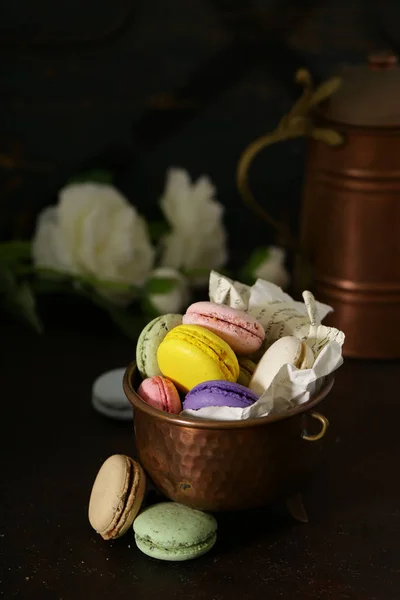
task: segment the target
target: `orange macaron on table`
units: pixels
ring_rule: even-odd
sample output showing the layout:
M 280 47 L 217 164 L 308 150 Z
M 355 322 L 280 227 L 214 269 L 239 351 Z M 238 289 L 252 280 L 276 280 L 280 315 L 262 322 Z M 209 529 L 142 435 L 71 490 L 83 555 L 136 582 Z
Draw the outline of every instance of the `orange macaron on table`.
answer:
M 137 393 L 141 380 L 134 361 L 125 372 L 123 386 L 126 395 L 134 408 L 134 429 L 139 461 L 159 490 L 170 499 L 196 509 L 210 511 L 224 511 L 257 508 L 276 500 L 285 500 L 302 491 L 325 456 L 328 421 L 323 415 L 314 410 L 331 390 L 334 380 L 332 375 L 326 378 L 321 388 L 306 402 L 283 413 L 257 418 L 234 421 L 220 421 L 208 419 L 194 419 L 157 410 L 142 400 Z

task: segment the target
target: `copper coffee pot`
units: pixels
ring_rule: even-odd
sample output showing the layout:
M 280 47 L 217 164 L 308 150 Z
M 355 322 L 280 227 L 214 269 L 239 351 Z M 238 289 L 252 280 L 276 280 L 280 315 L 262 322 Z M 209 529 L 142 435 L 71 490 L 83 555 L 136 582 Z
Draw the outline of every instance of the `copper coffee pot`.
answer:
M 376 53 L 369 57 L 368 64 L 344 68 L 340 74 L 315 88 L 310 74 L 303 68 L 296 73 L 296 80 L 303 88 L 303 93 L 288 114 L 281 119 L 275 130 L 260 137 L 249 144 L 239 159 L 236 176 L 239 193 L 247 205 L 278 232 L 283 243 L 294 251 L 297 258 L 296 276 L 298 292 L 312 285 L 318 298 L 333 306 L 335 312 L 326 320 L 346 333 L 343 354 L 363 358 L 400 358 L 400 69 L 397 65 L 397 58 L 391 53 Z M 251 190 L 248 171 L 254 159 L 265 146 L 305 135 L 310 139 L 304 189 L 300 241 L 292 237 L 286 226 L 272 217 L 264 206 L 258 203 Z
M 309 142 L 301 224 L 301 245 L 307 252 L 314 270 L 314 288 L 318 299 L 330 304 L 335 310 L 329 321 L 346 333 L 346 340 L 343 350 L 345 355 L 363 358 L 400 358 L 400 72 L 396 56 L 390 53 L 378 53 L 370 56 L 366 65 L 347 67 L 340 74 L 342 83 L 338 91 L 315 113 L 318 126 L 330 128 L 343 135 L 343 144 L 334 147 L 313 138 Z

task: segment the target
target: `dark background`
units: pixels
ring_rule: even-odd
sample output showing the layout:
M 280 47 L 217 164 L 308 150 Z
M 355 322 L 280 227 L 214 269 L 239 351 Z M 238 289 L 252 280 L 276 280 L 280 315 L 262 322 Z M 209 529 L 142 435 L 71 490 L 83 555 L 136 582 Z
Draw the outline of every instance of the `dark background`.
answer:
M 282 114 L 290 108 L 300 91 L 293 83 L 294 72 L 305 65 L 317 80 L 327 78 L 345 62 L 362 62 L 371 50 L 389 48 L 396 51 L 400 10 L 397 0 L 173 0 L 72 0 L 60 4 L 51 0 L 17 0 L 2 6 L 0 25 L 1 90 L 0 97 L 0 192 L 1 204 L 0 237 L 30 237 L 39 208 L 55 201 L 57 191 L 71 175 L 90 166 L 113 168 L 116 182 L 145 215 L 153 217 L 168 166 L 182 166 L 195 177 L 207 172 L 217 185 L 219 197 L 226 207 L 226 221 L 231 237 L 231 245 L 245 254 L 256 243 L 274 242 L 274 233 L 242 206 L 235 187 L 235 169 L 240 153 L 253 138 L 273 128 Z M 299 210 L 305 143 L 300 140 L 272 147 L 257 160 L 252 171 L 252 186 L 271 213 L 295 224 Z
M 0 238 L 31 236 L 38 210 L 56 199 L 57 191 L 72 174 L 92 166 L 114 168 L 117 183 L 146 216 L 154 215 L 168 166 L 186 167 L 194 177 L 207 172 L 216 183 L 237 257 L 255 244 L 274 241 L 274 233 L 243 207 L 236 192 L 234 174 L 240 152 L 255 136 L 272 129 L 298 96 L 292 77 L 299 66 L 307 66 L 317 79 L 325 79 L 345 63 L 360 63 L 372 49 L 400 50 L 400 0 L 139 0 L 71 0 L 63 3 L 52 0 L 16 0 L 0 3 Z M 331 394 L 320 410 L 329 417 L 334 448 L 329 464 L 305 499 L 311 522 L 306 526 L 293 524 L 287 516 L 260 518 L 257 512 L 239 527 L 236 515 L 220 520 L 220 541 L 216 551 L 193 563 L 166 565 L 150 560 L 135 549 L 132 536 L 107 546 L 87 524 L 87 502 L 92 481 L 103 460 L 113 452 L 134 452 L 131 423 L 115 424 L 95 413 L 89 401 L 93 380 L 106 369 L 123 366 L 135 354 L 132 343 L 81 311 L 76 325 L 70 303 L 67 310 L 46 316 L 46 335 L 38 338 L 14 324 L 1 322 L 0 377 L 3 403 L 0 496 L 0 597 L 42 600 L 109 598 L 224 600 L 228 598 L 322 600 L 399 600 L 399 479 L 392 465 L 399 462 L 398 425 L 398 364 L 346 360 Z M 299 212 L 305 145 L 302 140 L 271 148 L 257 160 L 251 175 L 256 194 L 275 215 L 295 223 Z

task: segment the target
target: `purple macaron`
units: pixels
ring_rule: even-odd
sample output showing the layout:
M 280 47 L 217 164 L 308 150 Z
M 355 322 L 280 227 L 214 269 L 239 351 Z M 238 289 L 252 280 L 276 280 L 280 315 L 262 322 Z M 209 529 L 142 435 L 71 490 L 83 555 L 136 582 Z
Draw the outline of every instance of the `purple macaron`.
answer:
M 211 380 L 199 384 L 190 390 L 187 394 L 183 403 L 183 410 L 197 410 L 205 407 L 214 406 L 225 406 L 241 408 L 245 408 L 250 406 L 258 400 L 258 396 L 248 389 L 240 384 L 222 380 Z

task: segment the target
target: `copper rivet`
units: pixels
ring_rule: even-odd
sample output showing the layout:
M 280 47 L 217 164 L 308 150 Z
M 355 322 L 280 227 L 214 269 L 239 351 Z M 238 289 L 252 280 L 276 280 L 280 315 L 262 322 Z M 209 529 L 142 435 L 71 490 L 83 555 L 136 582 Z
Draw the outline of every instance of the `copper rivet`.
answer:
M 389 69 L 397 65 L 398 59 L 394 53 L 390 51 L 382 51 L 378 52 L 374 52 L 368 56 L 368 61 L 369 67 L 373 70 L 382 70 Z

